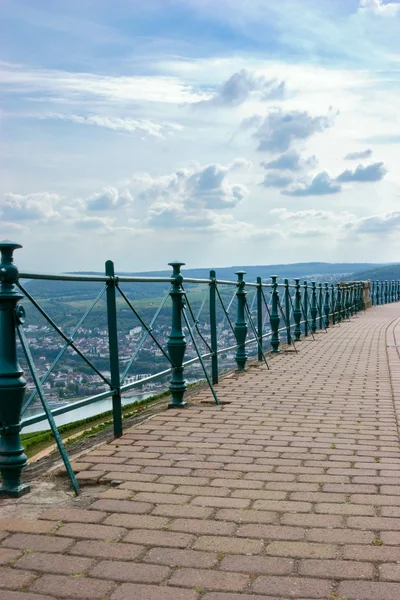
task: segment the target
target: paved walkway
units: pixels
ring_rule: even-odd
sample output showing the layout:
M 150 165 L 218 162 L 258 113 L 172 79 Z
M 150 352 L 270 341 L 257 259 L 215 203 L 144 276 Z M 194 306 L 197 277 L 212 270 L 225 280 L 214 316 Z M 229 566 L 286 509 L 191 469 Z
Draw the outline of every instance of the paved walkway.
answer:
M 373 308 L 350 321 L 298 344 L 299 354 L 283 353 L 270 360 L 271 371 L 257 365 L 241 376 L 225 379 L 218 387 L 219 398 L 232 402 L 221 407 L 196 405 L 186 410 L 164 412 L 127 431 L 122 439 L 93 449 L 76 463 L 81 481 L 90 481 L 79 500 L 53 490 L 53 496 L 32 494 L 17 502 L 6 501 L 0 511 L 0 576 L 1 600 L 103 599 L 120 600 L 340 600 L 399 600 L 400 594 L 400 451 L 396 412 L 400 397 L 400 359 L 395 343 L 400 343 L 400 304 Z M 200 397 L 210 399 L 210 393 L 202 392 Z

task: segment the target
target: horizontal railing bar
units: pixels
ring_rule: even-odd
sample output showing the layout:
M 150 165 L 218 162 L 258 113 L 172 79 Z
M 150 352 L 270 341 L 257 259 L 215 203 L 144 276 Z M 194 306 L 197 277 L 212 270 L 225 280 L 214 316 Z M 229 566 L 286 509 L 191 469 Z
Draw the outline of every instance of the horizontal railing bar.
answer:
M 48 280 L 71 281 L 100 282 L 108 282 L 111 278 L 105 275 L 85 275 L 62 273 L 64 274 L 37 273 L 19 272 L 20 279 Z M 130 283 L 173 283 L 173 278 L 168 276 L 164 277 L 137 276 L 121 275 L 116 274 L 116 278 L 121 282 Z M 183 280 L 190 283 L 207 284 L 214 282 L 221 285 L 237 285 L 237 281 L 214 279 L 216 280 L 189 277 L 185 277 L 183 272 Z M 260 284 L 253 282 L 245 281 L 247 287 L 259 287 Z M 272 287 L 271 283 L 261 283 L 261 287 Z M 282 282 L 277 282 L 278 287 L 286 287 L 286 284 Z M 288 288 L 296 288 L 296 284 L 288 284 Z M 304 285 L 300 283 L 300 288 L 304 290 Z M 308 285 L 308 290 L 312 289 Z
M 40 274 L 19 272 L 19 279 L 49 280 L 62 281 L 75 281 L 98 282 L 107 282 L 111 278 L 105 275 L 95 275 L 91 276 L 87 275 L 63 274 L 48 274 L 42 273 Z
M 173 278 L 169 277 L 148 277 L 144 276 L 142 277 L 132 276 L 120 275 L 116 274 L 115 277 L 119 282 L 130 283 L 173 283 Z

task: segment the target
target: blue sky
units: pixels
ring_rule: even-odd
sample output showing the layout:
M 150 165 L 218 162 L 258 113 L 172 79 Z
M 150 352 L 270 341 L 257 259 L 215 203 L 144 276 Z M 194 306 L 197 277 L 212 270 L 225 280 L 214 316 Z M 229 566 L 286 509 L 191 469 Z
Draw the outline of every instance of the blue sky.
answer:
M 57 0 L 0 0 L 0 160 L 0 238 L 12 238 L 25 245 L 18 262 L 24 269 L 69 270 L 100 270 L 104 261 L 112 257 L 120 270 L 162 269 L 169 260 L 179 257 L 191 267 L 305 261 L 399 261 L 400 179 L 399 48 L 400 2 L 377 0 L 209 0 Z

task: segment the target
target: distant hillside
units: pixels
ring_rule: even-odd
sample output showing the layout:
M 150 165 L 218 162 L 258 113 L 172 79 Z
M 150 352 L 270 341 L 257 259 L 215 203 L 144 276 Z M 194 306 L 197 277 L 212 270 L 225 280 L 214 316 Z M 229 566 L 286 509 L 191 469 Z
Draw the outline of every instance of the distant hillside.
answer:
M 374 268 L 359 272 L 359 270 L 353 274 L 354 279 L 365 280 L 369 280 L 373 281 L 376 280 L 380 281 L 391 280 L 400 280 L 400 264 L 391 264 L 393 265 L 388 265 Z
M 264 280 L 270 281 L 271 275 L 277 275 L 279 279 L 299 277 L 303 280 L 310 280 L 314 278 L 318 281 L 326 281 L 333 282 L 344 278 L 348 279 L 351 274 L 357 272 L 379 267 L 382 264 L 370 263 L 331 263 L 311 262 L 308 263 L 278 264 L 270 265 L 221 267 L 215 269 L 218 279 L 232 280 L 236 279 L 235 271 L 242 270 L 246 271 L 245 279 L 250 282 L 254 282 L 259 275 Z M 100 283 L 69 282 L 69 281 L 32 280 L 27 283 L 27 289 L 37 297 L 64 300 L 75 299 L 83 300 L 92 297 L 105 285 Z M 131 299 L 141 299 L 157 297 L 165 291 L 166 283 L 159 283 L 149 284 L 123 284 Z M 185 277 L 204 279 L 209 277 L 209 268 L 187 269 L 183 266 L 182 271 Z M 135 273 L 119 272 L 120 275 L 167 277 L 171 275 L 171 270 Z M 75 272 L 75 274 L 86 275 L 102 275 L 98 272 Z

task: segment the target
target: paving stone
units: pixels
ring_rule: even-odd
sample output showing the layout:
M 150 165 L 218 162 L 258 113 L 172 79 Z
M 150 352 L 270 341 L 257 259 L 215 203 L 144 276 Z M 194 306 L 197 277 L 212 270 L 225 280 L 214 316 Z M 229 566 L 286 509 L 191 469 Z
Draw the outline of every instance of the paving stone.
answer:
M 400 564 L 385 564 L 379 565 L 379 575 L 381 580 L 397 581 L 400 582 Z
M 56 534 L 60 536 L 82 538 L 108 540 L 118 540 L 125 532 L 124 528 L 104 525 L 92 524 L 87 524 L 69 523 L 57 530 Z
M 55 521 L 69 522 L 90 523 L 97 523 L 103 520 L 108 515 L 104 512 L 96 511 L 91 512 L 86 510 L 69 508 L 68 509 L 62 508 L 57 508 L 55 509 L 51 509 L 43 513 L 40 518 Z
M 136 501 L 114 500 L 103 499 L 95 502 L 89 507 L 92 510 L 96 511 L 98 510 L 115 513 L 141 514 L 145 514 L 151 512 L 155 505 L 145 502 Z M 107 515 L 103 512 L 104 516 Z
M 58 598 L 67 598 L 73 600 L 101 600 L 109 594 L 114 587 L 113 583 L 101 580 L 85 577 L 81 577 L 77 578 L 59 575 L 44 575 L 35 581 L 31 588 L 32 591 L 52 595 Z
M 54 600 L 54 597 L 46 596 L 40 594 L 40 595 L 28 592 L 21 592 L 17 591 L 3 590 L 1 595 L 2 600 Z
M 175 548 L 187 548 L 195 540 L 194 536 L 189 534 L 166 531 L 144 530 L 137 529 L 129 532 L 124 538 L 124 542 L 131 542 L 154 546 L 163 546 Z
M 244 590 L 249 581 L 249 577 L 245 575 L 236 573 L 197 569 L 186 569 L 182 568 L 175 571 L 168 582 L 172 585 L 194 588 L 201 588 L 205 590 L 238 591 Z
M 345 529 L 334 529 L 326 528 L 328 529 L 317 528 L 308 530 L 306 534 L 307 541 L 343 544 L 371 544 L 376 537 L 374 533 L 370 531 L 364 531 Z
M 227 556 L 221 561 L 220 568 L 223 570 L 253 574 L 287 575 L 291 574 L 294 568 L 294 560 L 279 557 L 279 558 L 260 556 Z
M 145 547 L 126 543 L 105 542 L 98 540 L 82 540 L 84 541 L 79 541 L 69 549 L 69 554 L 99 558 L 104 558 L 134 561 L 144 550 Z
M 62 538 L 51 535 L 19 534 L 15 534 L 8 537 L 3 543 L 3 547 L 14 548 L 24 550 L 35 550 L 45 552 L 63 552 L 75 542 L 72 538 Z
M 57 528 L 57 524 L 51 521 L 38 520 L 24 519 L 23 518 L 17 519 L 10 518 L 8 519 L 0 519 L 0 531 L 16 532 L 27 533 L 47 533 L 55 531 Z
M 313 599 L 320 599 L 326 600 L 330 594 L 332 587 L 332 582 L 328 580 L 290 577 L 262 576 L 256 579 L 253 584 L 253 591 L 260 594 L 274 595 L 279 597 L 283 597 Z
M 192 547 L 199 550 L 205 550 L 219 552 L 224 552 L 234 554 L 258 554 L 263 551 L 264 545 L 261 540 L 254 540 L 242 538 L 217 536 L 200 536 Z
M 356 561 L 344 560 L 317 560 L 309 559 L 307 560 L 301 560 L 299 566 L 298 574 L 314 577 L 328 577 L 334 579 L 372 579 L 374 576 L 374 565 L 367 563 L 361 563 Z
M 266 549 L 266 554 L 270 555 L 291 557 L 304 558 L 335 558 L 337 554 L 337 547 L 332 544 L 306 542 L 286 541 L 274 541 L 269 543 Z
M 20 555 L 21 557 L 21 553 L 20 551 L 4 548 L 0 548 L 0 565 L 6 565 L 12 561 L 16 560 Z
M 232 535 L 236 528 L 236 524 L 227 522 L 220 522 L 211 520 L 191 519 L 183 519 L 179 518 L 171 521 L 169 525 L 169 530 L 174 531 L 179 531 L 196 534 L 205 535 L 209 534 L 212 535 Z M 257 536 L 249 536 L 253 538 Z
M 369 546 L 348 545 L 343 548 L 343 558 L 361 561 L 368 561 L 391 562 L 400 561 L 400 547 L 386 546 L 384 544 L 380 546 L 369 545 Z
M 270 596 L 249 594 L 236 594 L 220 592 L 211 592 L 204 595 L 201 600 L 282 600 L 279 598 Z
M 278 517 L 277 513 L 264 511 L 248 510 L 222 509 L 217 512 L 215 516 L 216 519 L 226 521 L 233 521 L 239 523 L 272 523 L 277 521 Z
M 129 529 L 133 528 L 154 529 L 160 529 L 167 524 L 169 520 L 167 517 L 163 517 L 146 515 L 118 514 L 112 514 L 106 518 L 103 524 L 106 525 L 121 527 Z
M 34 573 L 11 568 L 7 567 L 0 567 L 0 588 L 4 588 L 14 590 L 27 587 L 30 584 L 36 579 L 37 575 Z
M 247 524 L 239 527 L 236 532 L 236 536 L 242 537 L 259 538 L 266 540 L 300 540 L 304 539 L 306 533 L 305 529 L 298 527 L 290 527 L 279 525 L 248 524 Z
M 179 588 L 168 586 L 133 584 L 123 584 L 111 595 L 111 600 L 192 600 L 197 600 L 198 596 L 197 592 L 193 590 L 186 590 Z
M 211 552 L 204 552 L 185 549 L 185 550 L 166 548 L 152 548 L 144 558 L 144 562 L 166 565 L 172 567 L 185 567 L 210 568 L 214 566 L 218 561 L 216 554 Z
M 168 567 L 153 565 L 129 563 L 118 561 L 101 561 L 91 570 L 90 575 L 101 579 L 105 579 L 113 581 L 147 583 L 158 583 L 164 580 L 169 575 L 170 571 Z
M 397 583 L 366 581 L 356 580 L 358 581 L 348 581 L 340 583 L 338 589 L 338 595 L 346 597 L 350 600 L 396 600 L 399 596 L 399 584 Z
M 93 559 L 73 556 L 67 556 L 62 554 L 33 552 L 24 555 L 14 563 L 14 567 L 24 569 L 56 574 L 77 575 L 86 572 L 94 563 Z
M 185 518 L 194 518 L 205 519 L 211 516 L 214 511 L 212 508 L 189 505 L 185 506 L 179 506 L 179 510 L 175 505 L 162 504 L 155 507 L 152 513 L 154 515 L 158 515 L 171 517 L 175 517 L 179 514 L 180 517 Z

